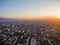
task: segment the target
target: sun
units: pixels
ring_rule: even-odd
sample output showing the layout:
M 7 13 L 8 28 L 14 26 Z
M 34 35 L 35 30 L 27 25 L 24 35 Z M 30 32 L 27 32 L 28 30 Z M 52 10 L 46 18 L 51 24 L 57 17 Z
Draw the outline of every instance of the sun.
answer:
M 58 17 L 56 18 L 60 18 L 60 14 L 56 16 Z

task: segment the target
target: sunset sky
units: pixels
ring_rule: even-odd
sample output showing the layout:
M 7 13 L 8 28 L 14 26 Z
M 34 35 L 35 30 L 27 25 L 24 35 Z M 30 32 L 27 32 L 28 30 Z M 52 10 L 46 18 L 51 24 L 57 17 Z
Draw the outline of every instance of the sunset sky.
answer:
M 14 18 L 27 19 L 38 18 L 46 16 L 55 16 L 59 14 L 60 14 L 60 0 L 0 0 L 0 17 L 10 18 Z

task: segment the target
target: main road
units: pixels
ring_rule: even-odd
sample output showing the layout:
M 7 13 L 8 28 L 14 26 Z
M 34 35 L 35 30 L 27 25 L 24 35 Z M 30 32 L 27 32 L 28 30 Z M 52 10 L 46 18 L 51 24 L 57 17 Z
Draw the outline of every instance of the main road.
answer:
M 36 39 L 35 38 L 31 38 L 31 40 L 30 45 L 36 45 Z

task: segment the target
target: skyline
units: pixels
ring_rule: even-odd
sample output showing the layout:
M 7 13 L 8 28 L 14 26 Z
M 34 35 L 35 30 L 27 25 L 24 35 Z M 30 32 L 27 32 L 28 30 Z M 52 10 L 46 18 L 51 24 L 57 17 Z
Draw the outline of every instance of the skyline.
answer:
M 50 17 L 54 16 L 58 16 L 56 15 L 60 14 L 60 0 L 39 0 L 41 1 L 35 0 L 36 1 L 32 0 L 0 0 L 0 17 L 10 18 L 14 18 L 25 19 L 31 19 L 40 18 L 41 16 L 41 18 L 45 16 L 52 16 Z

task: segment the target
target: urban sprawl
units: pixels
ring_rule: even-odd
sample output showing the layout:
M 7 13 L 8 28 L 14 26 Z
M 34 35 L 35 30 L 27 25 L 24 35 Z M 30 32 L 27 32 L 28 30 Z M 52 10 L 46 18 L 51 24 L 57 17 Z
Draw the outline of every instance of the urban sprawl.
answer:
M 27 24 L 22 23 L 18 23 L 8 22 L 0 22 L 0 45 L 60 45 L 60 25 L 59 24 L 49 23 L 41 23 L 43 22 L 39 23 L 35 23 L 33 24 L 31 23 L 32 24 L 28 24 L 26 23 Z

